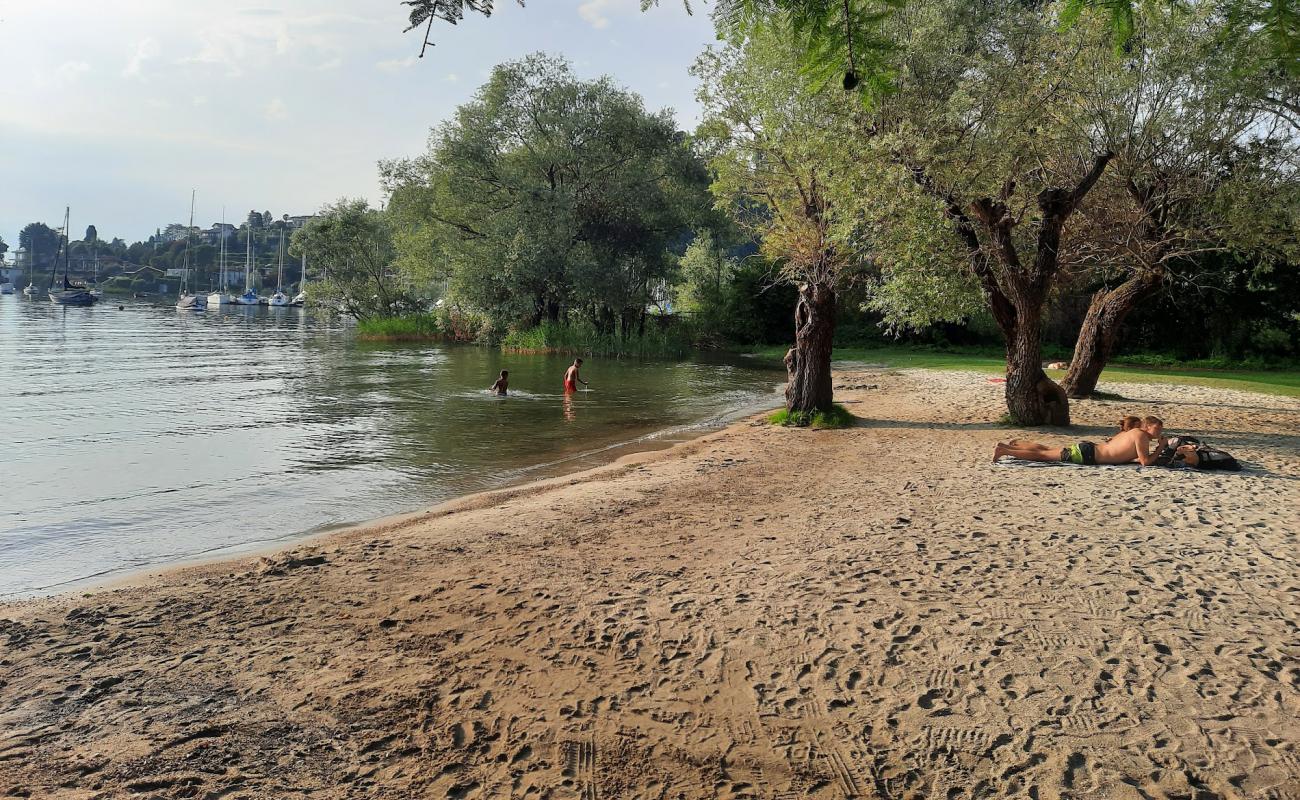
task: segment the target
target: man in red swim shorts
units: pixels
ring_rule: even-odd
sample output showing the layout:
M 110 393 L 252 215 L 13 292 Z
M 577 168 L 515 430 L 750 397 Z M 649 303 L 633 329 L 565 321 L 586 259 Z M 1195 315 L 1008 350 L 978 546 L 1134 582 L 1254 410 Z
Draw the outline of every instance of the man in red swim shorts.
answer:
M 582 383 L 585 388 L 588 384 L 580 378 L 579 371 L 583 363 L 582 358 L 576 358 L 573 363 L 567 370 L 564 377 L 564 389 L 565 393 L 576 392 L 578 383 Z

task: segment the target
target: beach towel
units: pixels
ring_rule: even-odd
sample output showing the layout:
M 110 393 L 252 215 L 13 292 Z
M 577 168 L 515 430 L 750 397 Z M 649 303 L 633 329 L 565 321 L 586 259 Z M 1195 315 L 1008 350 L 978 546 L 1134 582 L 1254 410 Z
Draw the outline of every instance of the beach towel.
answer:
M 1202 472 L 1206 471 L 1180 463 L 1165 466 L 1157 465 L 1151 465 L 1144 467 L 1137 462 L 1115 465 L 1083 465 L 1070 462 L 1054 461 L 1035 461 L 1018 459 L 1008 456 L 1004 456 L 995 462 L 995 466 L 1040 468 L 1045 467 L 1064 467 L 1091 470 L 1128 470 L 1141 471 L 1145 469 L 1163 471 Z M 1239 464 L 1239 471 L 1247 473 L 1261 471 L 1247 464 L 1233 461 Z
M 1061 467 L 1082 468 L 1090 470 L 1102 469 L 1106 470 L 1132 468 L 1140 470 L 1142 466 L 1135 462 L 1117 465 L 1086 465 L 1065 461 L 1036 461 L 1019 459 L 1003 455 L 994 465 L 999 466 L 1028 467 L 1036 468 L 1047 467 Z M 1161 469 L 1168 469 L 1167 466 Z

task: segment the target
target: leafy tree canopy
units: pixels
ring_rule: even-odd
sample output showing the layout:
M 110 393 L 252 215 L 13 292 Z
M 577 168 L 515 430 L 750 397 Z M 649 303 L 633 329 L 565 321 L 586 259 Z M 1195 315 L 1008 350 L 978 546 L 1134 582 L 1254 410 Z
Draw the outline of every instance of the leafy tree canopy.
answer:
M 395 253 L 389 220 L 384 213 L 370 208 L 364 200 L 343 199 L 327 207 L 293 235 L 288 254 L 297 258 L 305 255 L 314 272 L 323 275 L 323 280 L 314 283 L 312 291 L 313 302 L 342 310 L 360 319 L 394 315 L 418 309 L 418 305 L 407 291 L 393 266 Z
M 649 301 L 671 274 L 675 261 L 667 251 L 708 208 L 705 169 L 668 112 L 648 113 L 639 97 L 615 86 L 609 78 L 580 82 L 564 60 L 538 54 L 499 66 L 475 97 L 432 134 L 427 154 L 380 165 L 398 229 L 399 263 L 418 285 L 448 278 L 453 296 L 488 314 L 498 327 L 563 319 L 576 312 L 606 331 L 639 322 Z

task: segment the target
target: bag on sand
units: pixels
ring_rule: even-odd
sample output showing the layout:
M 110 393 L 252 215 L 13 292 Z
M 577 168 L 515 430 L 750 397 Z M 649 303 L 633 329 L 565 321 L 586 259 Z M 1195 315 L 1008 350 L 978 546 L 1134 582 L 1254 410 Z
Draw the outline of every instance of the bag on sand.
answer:
M 1215 470 L 1238 471 L 1242 469 L 1240 463 L 1231 455 L 1225 451 L 1202 445 L 1196 448 L 1197 462 L 1194 467 L 1201 470 Z
M 1198 463 L 1189 466 L 1202 470 L 1240 471 L 1242 468 L 1239 462 L 1228 452 L 1203 444 L 1193 436 L 1180 436 L 1167 439 L 1155 463 L 1161 466 L 1175 466 L 1184 463 L 1182 457 L 1177 454 L 1177 448 L 1187 445 L 1194 445 Z
M 1177 449 L 1182 446 L 1191 445 L 1199 447 L 1201 444 L 1199 440 L 1190 436 L 1177 436 L 1163 440 L 1161 449 L 1157 456 L 1156 461 L 1156 466 L 1176 466 L 1180 464 L 1182 459 L 1177 454 Z

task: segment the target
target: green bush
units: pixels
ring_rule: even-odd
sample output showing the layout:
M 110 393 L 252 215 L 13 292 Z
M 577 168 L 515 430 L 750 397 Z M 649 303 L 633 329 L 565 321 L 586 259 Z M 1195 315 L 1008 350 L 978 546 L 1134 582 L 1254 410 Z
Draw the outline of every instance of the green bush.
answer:
M 599 332 L 590 324 L 578 322 L 566 324 L 547 322 L 532 328 L 507 333 L 501 344 L 503 349 L 515 352 L 662 358 L 683 357 L 691 351 L 693 340 L 689 326 L 672 319 L 648 325 L 643 334 L 623 337 Z
M 788 427 L 810 427 L 816 429 L 840 429 L 850 427 L 854 424 L 856 418 L 846 409 L 842 405 L 834 404 L 830 411 L 804 412 L 792 412 L 787 409 L 782 409 L 775 412 L 768 417 L 768 421 L 772 424 Z
M 394 316 L 373 317 L 357 322 L 358 338 L 374 341 L 445 341 L 467 343 L 488 341 L 491 337 L 490 325 L 485 317 L 458 309 L 440 308 L 432 312 Z
M 439 339 L 443 337 L 434 314 L 420 314 L 394 317 L 375 317 L 359 321 L 357 325 L 358 337 L 368 340 L 391 341 L 406 341 Z

